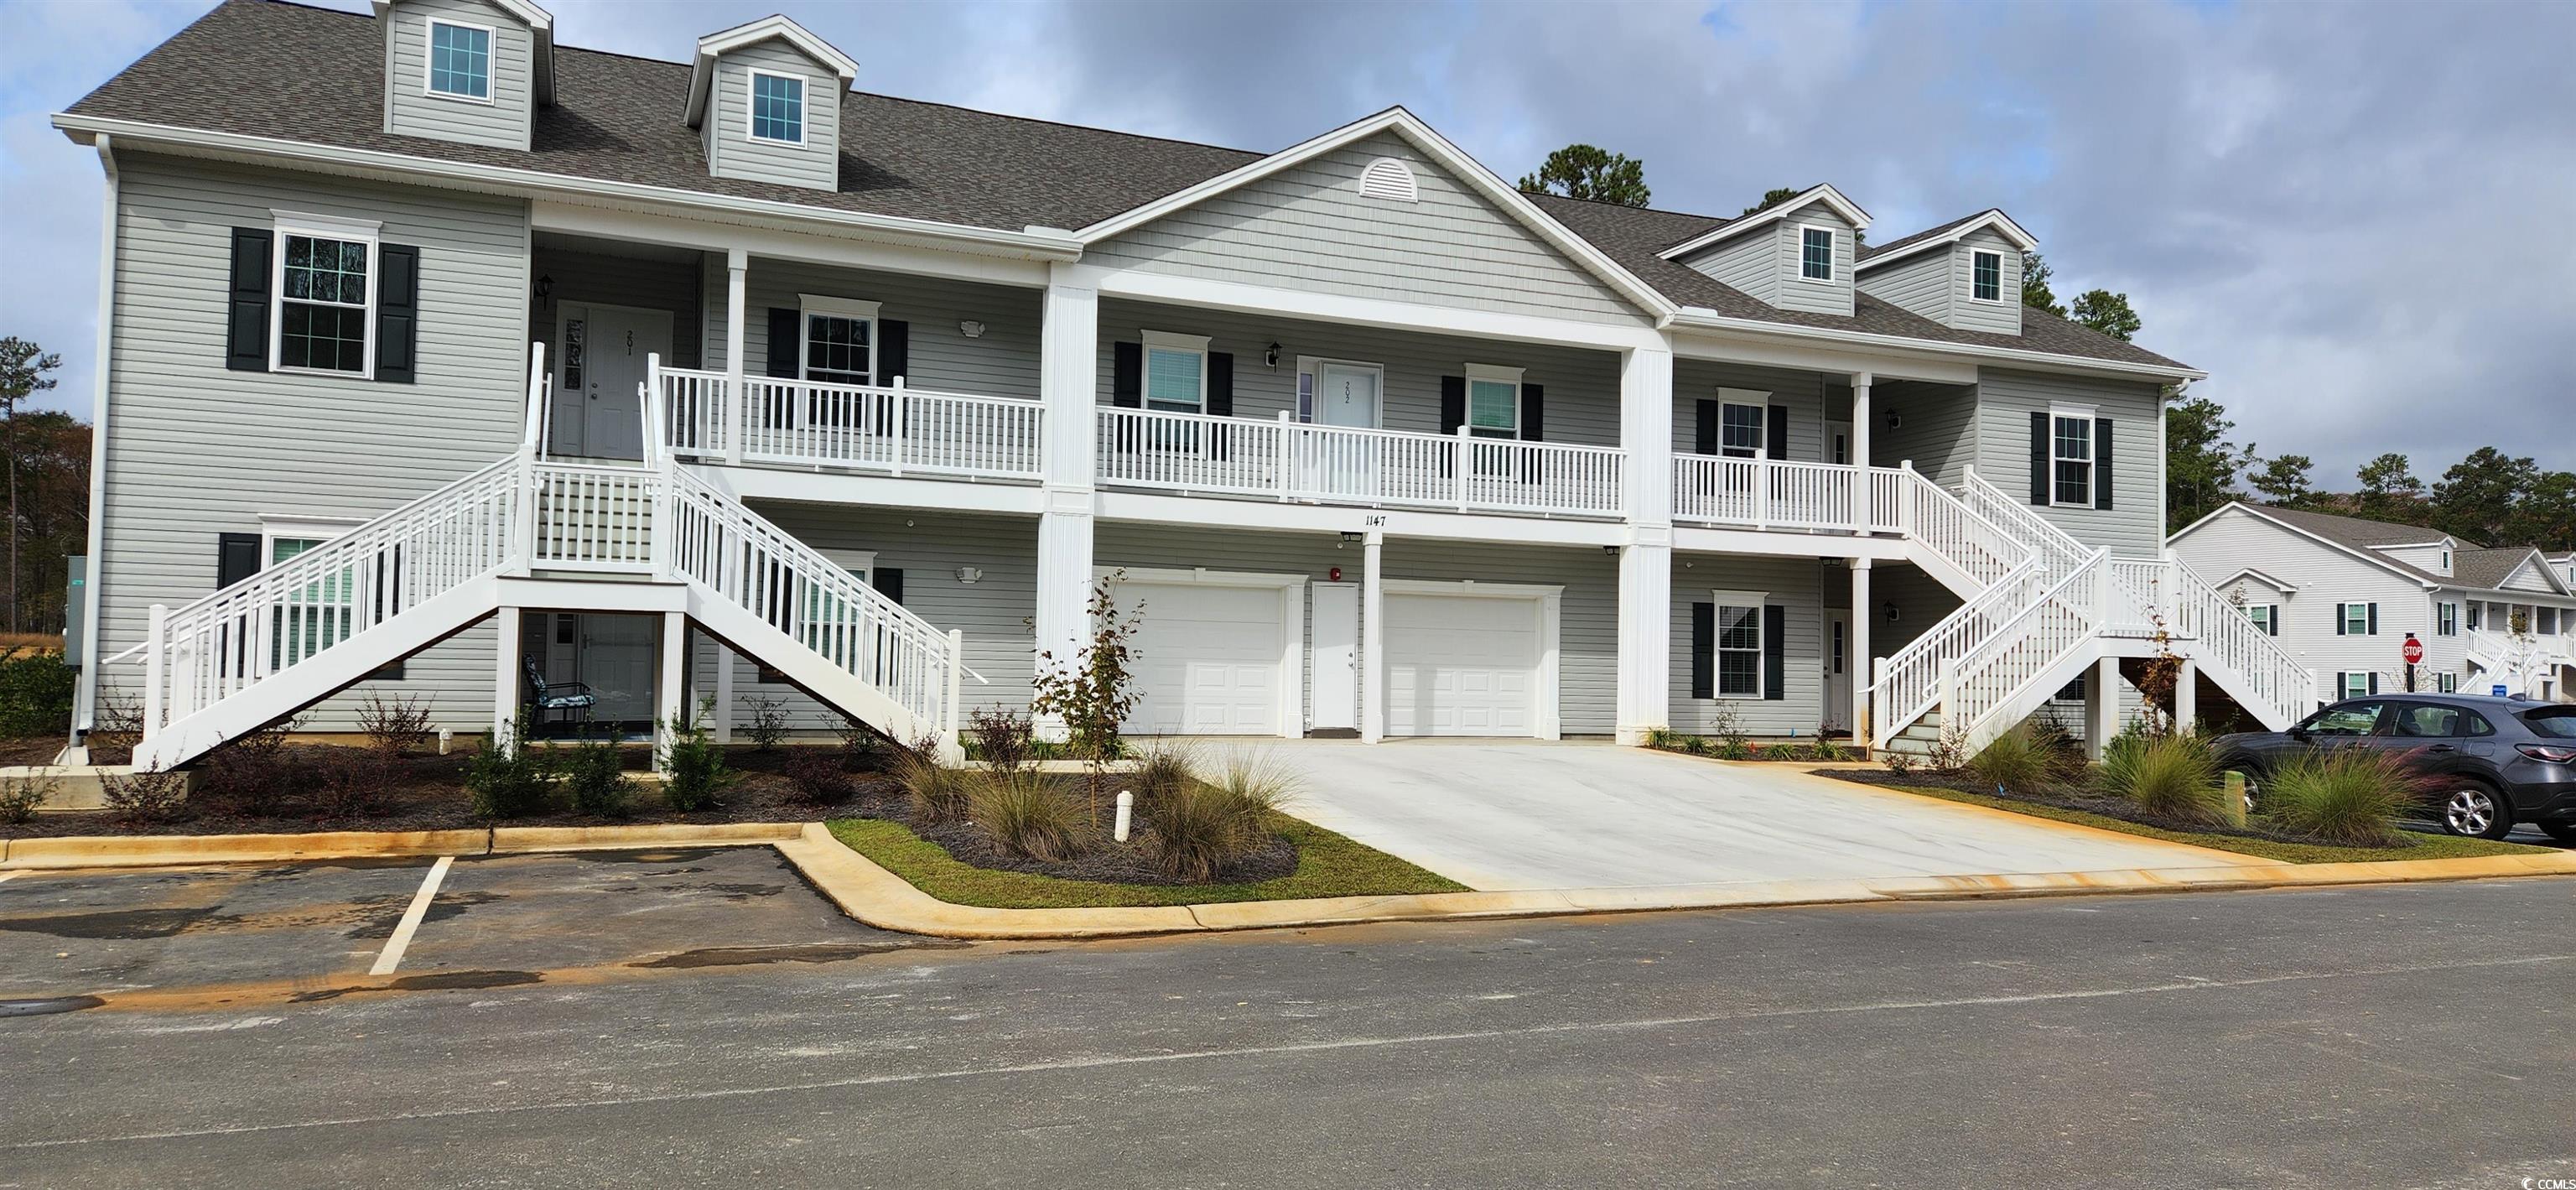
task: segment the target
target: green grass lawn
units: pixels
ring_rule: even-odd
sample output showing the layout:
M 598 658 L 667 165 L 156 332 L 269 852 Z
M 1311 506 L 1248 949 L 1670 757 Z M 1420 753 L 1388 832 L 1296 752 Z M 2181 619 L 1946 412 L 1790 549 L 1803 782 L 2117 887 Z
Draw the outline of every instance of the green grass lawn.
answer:
M 956 860 L 939 844 L 921 838 L 902 823 L 875 819 L 846 818 L 828 821 L 828 830 L 845 845 L 936 898 L 955 904 L 999 908 L 1123 907 L 1467 891 L 1464 886 L 1318 826 L 1282 816 L 1275 829 L 1298 849 L 1298 869 L 1286 876 L 1253 884 L 1140 885 L 1093 882 L 979 868 Z
M 2180 831 L 2142 824 L 2096 813 L 1939 787 L 1883 784 L 1883 788 L 2141 836 L 2292 863 L 2316 863 L 2459 858 L 2511 854 L 2550 854 L 2555 849 L 2443 834 L 2404 832 L 2413 845 L 2396 847 L 2354 847 L 2269 840 L 2229 834 Z

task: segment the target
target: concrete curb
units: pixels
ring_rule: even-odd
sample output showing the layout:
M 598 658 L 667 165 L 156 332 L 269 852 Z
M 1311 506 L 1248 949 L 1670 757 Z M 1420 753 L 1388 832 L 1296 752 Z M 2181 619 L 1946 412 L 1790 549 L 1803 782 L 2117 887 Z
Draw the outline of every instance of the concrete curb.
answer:
M 419 832 L 343 832 L 194 836 L 89 836 L 0 840 L 0 871 L 192 865 L 477 855 L 650 847 L 771 845 L 799 837 L 802 823 L 725 823 L 574 827 L 501 827 Z

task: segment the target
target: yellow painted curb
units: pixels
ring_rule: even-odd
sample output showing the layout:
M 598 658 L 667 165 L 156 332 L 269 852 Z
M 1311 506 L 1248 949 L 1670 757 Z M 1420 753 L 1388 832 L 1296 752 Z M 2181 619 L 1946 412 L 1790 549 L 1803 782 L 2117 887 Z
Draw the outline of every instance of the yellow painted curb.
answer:
M 1203 928 L 1186 907 L 1059 909 L 998 909 L 956 905 L 933 897 L 843 845 L 820 823 L 805 824 L 798 838 L 778 843 L 777 849 L 799 868 L 808 881 L 849 915 L 871 926 L 904 932 L 969 939 L 1074 938 L 1193 931 Z
M 721 846 L 777 843 L 798 838 L 805 825 L 800 823 L 725 823 L 721 824 L 648 824 L 577 827 L 497 827 L 492 830 L 490 852 L 501 853 L 603 849 L 627 849 L 658 846 Z
M 476 829 L 411 832 L 330 832 L 196 836 L 85 836 L 9 840 L 0 868 L 13 869 L 164 866 L 200 864 L 297 861 L 382 857 L 407 857 L 483 853 L 489 845 L 490 830 Z

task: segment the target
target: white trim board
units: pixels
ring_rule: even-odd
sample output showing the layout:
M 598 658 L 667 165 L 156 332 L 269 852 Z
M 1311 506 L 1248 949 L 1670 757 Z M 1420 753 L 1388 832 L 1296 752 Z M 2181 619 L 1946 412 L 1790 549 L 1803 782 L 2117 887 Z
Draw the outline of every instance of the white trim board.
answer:
M 494 26 L 425 14 L 423 31 L 422 94 L 433 99 L 495 107 L 496 73 L 502 43 Z M 435 67 L 435 28 L 440 25 L 480 31 L 485 37 L 484 95 L 480 96 L 437 90 L 434 85 Z
M 759 67 L 746 66 L 746 101 L 743 132 L 748 142 L 802 150 L 811 147 L 810 129 L 812 108 L 813 81 L 809 76 Z M 798 137 L 793 140 L 761 136 L 755 131 L 757 107 L 756 80 L 762 77 L 792 81 L 799 83 L 797 122 Z
M 1999 209 L 1991 209 L 1944 233 L 1893 249 L 1884 249 L 1854 263 L 1854 273 L 1883 264 L 1905 259 L 1944 245 L 1956 245 L 1977 231 L 1991 228 L 2019 250 L 2026 252 L 2036 249 L 2038 241 Z

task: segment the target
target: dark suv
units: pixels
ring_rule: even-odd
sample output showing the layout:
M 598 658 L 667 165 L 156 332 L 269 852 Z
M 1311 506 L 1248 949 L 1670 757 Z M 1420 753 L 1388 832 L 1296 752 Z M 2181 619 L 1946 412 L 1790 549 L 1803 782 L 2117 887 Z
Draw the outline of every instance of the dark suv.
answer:
M 2261 780 L 2292 758 L 2317 751 L 2356 747 L 2398 751 L 2433 779 L 2430 806 L 2450 833 L 2502 839 L 2517 822 L 2530 822 L 2560 842 L 2576 843 L 2576 706 L 2486 696 L 2390 694 L 2329 704 L 2285 732 L 2238 733 L 2216 737 L 2212 743 L 2222 766 L 2245 773 L 2258 800 Z

